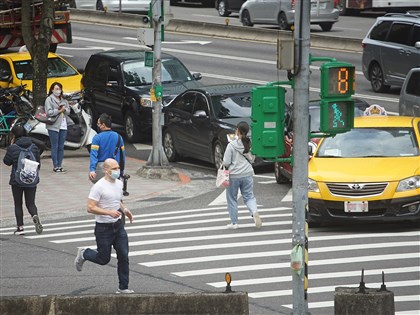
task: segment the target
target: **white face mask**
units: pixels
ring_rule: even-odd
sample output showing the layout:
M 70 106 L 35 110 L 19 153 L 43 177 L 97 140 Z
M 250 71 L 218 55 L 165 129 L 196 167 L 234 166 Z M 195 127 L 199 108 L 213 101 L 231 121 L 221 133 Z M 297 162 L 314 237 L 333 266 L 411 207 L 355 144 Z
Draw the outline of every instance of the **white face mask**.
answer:
M 61 90 L 54 90 L 53 93 L 56 97 L 60 96 L 61 94 Z
M 115 180 L 119 178 L 120 176 L 120 170 L 111 170 L 111 173 L 108 174 L 112 177 L 111 178 Z

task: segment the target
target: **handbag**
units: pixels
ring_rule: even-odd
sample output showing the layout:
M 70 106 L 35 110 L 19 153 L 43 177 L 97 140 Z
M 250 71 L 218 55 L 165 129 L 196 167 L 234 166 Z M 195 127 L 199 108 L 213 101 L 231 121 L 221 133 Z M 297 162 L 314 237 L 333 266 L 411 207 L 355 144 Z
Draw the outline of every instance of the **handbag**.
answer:
M 45 107 L 43 106 L 38 106 L 37 108 L 34 116 L 36 120 L 37 120 L 48 125 L 53 125 L 56 121 L 58 119 L 59 115 L 49 117 L 45 111 Z
M 222 166 L 218 169 L 216 181 L 216 187 L 220 188 L 225 188 L 229 186 L 229 177 L 230 171 L 225 168 L 225 166 L 221 165 Z

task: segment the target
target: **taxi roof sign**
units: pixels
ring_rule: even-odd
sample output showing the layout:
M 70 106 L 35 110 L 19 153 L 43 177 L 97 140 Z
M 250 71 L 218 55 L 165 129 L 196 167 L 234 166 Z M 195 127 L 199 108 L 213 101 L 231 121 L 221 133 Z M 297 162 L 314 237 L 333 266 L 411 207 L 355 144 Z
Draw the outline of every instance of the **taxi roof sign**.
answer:
M 376 104 L 374 104 L 365 109 L 364 114 L 364 116 L 387 116 L 387 113 L 384 107 L 381 106 Z

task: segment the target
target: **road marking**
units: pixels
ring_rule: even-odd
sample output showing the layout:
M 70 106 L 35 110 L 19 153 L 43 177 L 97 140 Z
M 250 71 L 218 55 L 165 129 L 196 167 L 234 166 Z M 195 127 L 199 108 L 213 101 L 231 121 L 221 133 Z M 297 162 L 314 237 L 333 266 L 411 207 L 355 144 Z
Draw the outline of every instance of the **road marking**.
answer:
M 152 145 L 140 143 L 132 143 L 132 144 L 136 150 L 150 150 L 152 149 Z
M 397 302 L 411 302 L 420 301 L 420 295 L 408 295 L 406 296 L 394 296 L 394 301 Z M 316 302 L 308 303 L 309 310 L 310 309 L 318 308 L 333 307 L 334 305 L 334 301 L 326 301 L 324 302 Z M 408 311 L 396 312 L 395 315 L 403 315 L 414 314 L 418 315 L 419 314 L 419 310 L 413 311 Z M 284 307 L 292 309 L 294 305 L 290 304 L 286 304 L 288 305 L 281 305 Z
M 208 206 L 212 206 L 227 205 L 226 194 L 226 189 L 224 189 L 212 202 L 208 204 Z M 238 200 L 241 195 L 240 191 L 239 193 L 238 191 Z
M 289 202 L 293 201 L 293 190 L 291 189 L 289 189 L 288 193 L 285 195 L 281 201 L 282 202 Z
M 225 266 L 220 268 L 216 268 L 193 270 L 177 272 L 171 273 L 176 276 L 183 277 L 207 275 L 216 274 L 224 274 L 228 269 L 230 273 L 237 272 L 253 271 L 257 270 L 259 271 L 264 270 L 286 268 L 290 268 L 290 262 L 284 263 L 277 263 L 261 264 L 237 266 Z M 349 264 L 359 262 L 368 262 L 388 260 L 414 259 L 418 259 L 418 252 L 414 253 L 404 253 L 381 255 L 371 256 L 373 255 L 364 256 L 348 257 L 333 259 L 315 260 L 311 260 L 310 266 L 328 265 Z
M 178 259 L 164 260 L 142 263 L 138 264 L 143 265 L 150 267 L 174 265 L 193 263 L 197 263 L 215 261 L 220 261 L 267 257 L 285 256 L 290 255 L 291 249 L 286 249 L 288 250 L 241 253 L 221 255 L 203 256 L 199 257 Z M 189 251 L 216 249 L 246 247 L 247 245 L 252 246 L 289 244 L 291 239 L 282 239 L 280 240 L 263 240 L 257 241 L 239 242 L 212 244 L 199 245 L 167 248 L 163 249 L 151 249 L 147 250 L 130 252 L 129 256 L 148 255 Z M 407 241 L 409 242 L 377 243 L 337 246 L 319 247 L 309 249 L 311 254 L 349 251 L 369 248 L 370 249 L 391 248 L 418 246 L 418 241 Z
M 276 277 L 256 278 L 240 280 L 236 280 L 231 284 L 235 287 L 259 284 L 265 284 L 287 282 L 292 281 L 292 275 L 287 275 L 289 276 Z M 376 269 L 364 269 L 364 276 L 373 275 L 379 275 L 383 272 L 387 275 L 393 274 L 414 273 L 419 273 L 420 271 L 418 266 L 413 267 L 394 268 Z M 318 273 L 310 273 L 310 281 L 320 279 L 328 279 L 350 277 L 360 277 L 361 272 L 359 270 L 355 271 L 342 271 L 338 272 Z M 216 288 L 222 288 L 226 286 L 226 281 L 220 281 L 218 282 L 207 283 L 207 284 Z

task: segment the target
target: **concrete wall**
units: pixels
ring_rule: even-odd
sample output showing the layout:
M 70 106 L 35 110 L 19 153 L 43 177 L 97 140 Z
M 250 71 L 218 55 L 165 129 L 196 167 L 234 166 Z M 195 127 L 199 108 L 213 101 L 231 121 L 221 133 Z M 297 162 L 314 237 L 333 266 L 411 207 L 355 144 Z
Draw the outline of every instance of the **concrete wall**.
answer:
M 249 315 L 248 300 L 248 295 L 244 292 L 234 292 L 232 293 L 158 293 L 154 294 L 104 295 L 60 296 L 26 296 L 22 297 L 18 296 L 2 297 L 0 300 L 1 315 L 83 315 L 87 314 L 92 315 L 124 315 L 139 314 L 188 315 Z

